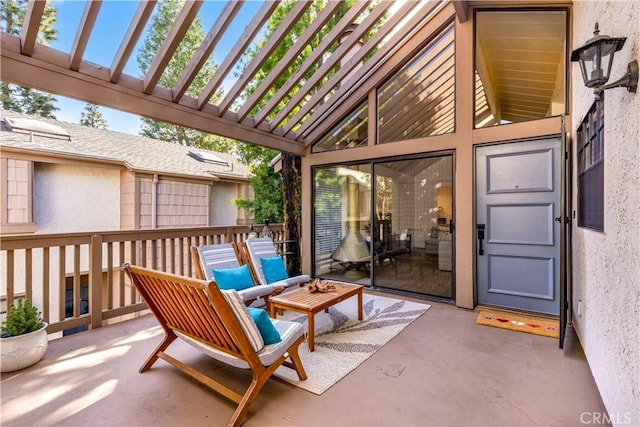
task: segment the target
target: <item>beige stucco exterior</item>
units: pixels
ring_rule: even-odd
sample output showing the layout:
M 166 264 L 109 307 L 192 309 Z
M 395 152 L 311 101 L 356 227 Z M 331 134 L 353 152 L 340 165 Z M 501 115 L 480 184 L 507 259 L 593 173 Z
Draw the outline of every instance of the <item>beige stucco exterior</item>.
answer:
M 33 194 L 34 205 L 33 214 L 38 233 L 55 233 L 67 231 L 81 232 L 85 231 L 116 230 L 120 228 L 119 221 L 120 204 L 119 171 L 115 169 L 36 163 L 34 167 Z
M 604 233 L 578 227 L 577 221 L 573 221 L 573 324 L 578 334 L 604 402 L 614 425 L 640 425 L 640 220 L 640 94 L 629 93 L 624 87 L 605 91 L 605 122 Z M 624 47 L 615 56 L 610 82 L 625 74 L 628 61 L 640 59 L 640 2 L 625 2 L 599 1 L 574 3 L 574 48 L 579 47 L 592 36 L 594 23 L 598 22 L 602 33 L 615 37 L 628 37 Z M 584 87 L 577 64 L 572 69 L 573 83 L 573 132 L 593 103 L 592 90 Z M 575 191 L 572 205 L 576 206 Z

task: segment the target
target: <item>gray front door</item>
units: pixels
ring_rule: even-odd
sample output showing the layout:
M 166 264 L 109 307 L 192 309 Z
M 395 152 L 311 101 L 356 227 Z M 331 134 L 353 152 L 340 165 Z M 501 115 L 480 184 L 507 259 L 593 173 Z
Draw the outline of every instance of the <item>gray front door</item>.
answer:
M 480 147 L 476 149 L 476 243 L 477 297 L 479 304 L 552 314 L 559 314 L 559 223 L 554 220 L 560 216 L 560 137 L 545 139 Z

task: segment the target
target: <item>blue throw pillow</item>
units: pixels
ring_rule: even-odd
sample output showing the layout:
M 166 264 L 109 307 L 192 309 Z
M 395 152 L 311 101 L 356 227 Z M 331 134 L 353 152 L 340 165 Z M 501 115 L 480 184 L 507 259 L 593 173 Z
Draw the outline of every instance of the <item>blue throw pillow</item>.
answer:
M 268 284 L 282 280 L 286 279 L 289 277 L 285 267 L 283 259 L 281 256 L 270 258 L 262 258 L 260 259 L 263 271 L 266 281 Z
M 252 287 L 254 284 L 247 265 L 246 264 L 239 267 L 223 269 L 213 269 L 212 271 L 214 279 L 220 289 L 228 290 L 231 289 L 240 290 Z
M 257 308 L 253 307 L 246 307 L 252 317 L 263 339 L 265 345 L 272 344 L 276 343 L 281 341 L 282 339 L 279 333 L 273 324 L 270 318 L 264 309 Z

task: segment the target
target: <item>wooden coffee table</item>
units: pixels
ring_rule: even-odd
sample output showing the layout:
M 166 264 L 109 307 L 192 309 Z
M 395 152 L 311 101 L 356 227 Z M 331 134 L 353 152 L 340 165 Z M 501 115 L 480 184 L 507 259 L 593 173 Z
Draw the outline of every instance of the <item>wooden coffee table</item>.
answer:
M 305 287 L 281 294 L 269 298 L 270 306 L 270 316 L 275 319 L 278 308 L 308 315 L 308 343 L 310 351 L 314 351 L 314 318 L 315 314 L 351 297 L 357 295 L 358 301 L 358 320 L 363 320 L 363 286 L 333 281 L 327 281 L 335 286 L 336 290 L 332 292 L 324 293 L 319 292 L 311 293 Z

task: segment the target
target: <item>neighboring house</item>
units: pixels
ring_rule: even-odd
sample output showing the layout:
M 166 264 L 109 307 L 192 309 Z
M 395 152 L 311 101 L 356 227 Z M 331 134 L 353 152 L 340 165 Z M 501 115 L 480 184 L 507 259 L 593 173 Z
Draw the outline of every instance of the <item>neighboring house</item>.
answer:
M 1 127 L 1 234 L 53 233 L 230 225 L 247 225 L 245 211 L 234 206 L 233 199 L 252 197 L 248 181 L 249 169 L 232 155 L 193 148 L 167 142 L 7 111 L 3 111 Z
M 249 223 L 243 210 L 235 207 L 232 199 L 253 197 L 248 181 L 249 169 L 232 155 L 193 148 L 172 143 L 2 110 L 0 129 L 1 235 L 18 234 L 49 234 L 214 226 L 243 225 Z M 79 304 L 80 315 L 88 312 L 89 291 L 88 264 L 88 246 L 81 245 Z M 72 316 L 74 308 L 73 247 L 66 247 L 65 317 Z M 35 278 L 35 294 L 40 294 L 42 264 L 38 257 Z M 17 277 L 24 277 L 25 261 L 18 257 L 16 271 Z M 49 270 L 55 278 L 59 273 L 57 252 Z M 103 276 L 103 294 L 107 299 L 108 279 L 106 267 Z M 64 335 L 87 329 L 83 327 L 65 330 Z M 4 297 L 0 302 L 0 313 L 7 311 Z M 112 267 L 117 267 L 122 261 L 115 259 Z M 24 292 L 22 283 L 17 290 Z M 4 286 L 5 276 L 0 279 Z

